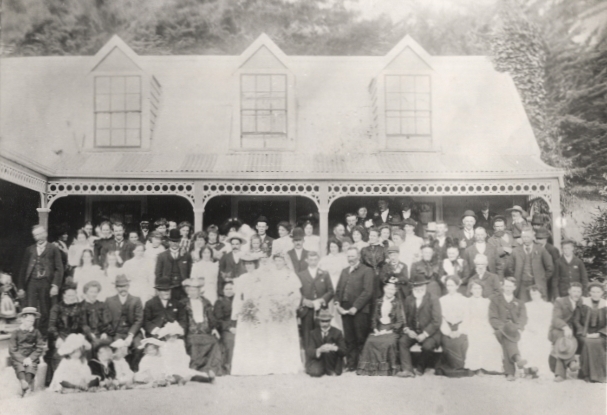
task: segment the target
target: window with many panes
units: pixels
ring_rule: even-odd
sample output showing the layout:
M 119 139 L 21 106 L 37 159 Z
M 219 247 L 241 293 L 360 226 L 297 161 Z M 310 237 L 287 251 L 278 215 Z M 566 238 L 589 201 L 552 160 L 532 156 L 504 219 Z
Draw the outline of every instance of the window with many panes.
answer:
M 141 76 L 97 76 L 95 80 L 95 147 L 141 147 L 141 108 L 142 104 L 141 89 Z
M 241 126 L 242 146 L 260 148 L 274 147 L 283 143 L 287 133 L 287 75 L 273 74 L 242 74 L 241 79 Z
M 431 111 L 430 88 L 430 77 L 426 75 L 385 75 L 386 119 L 386 134 L 389 136 L 431 136 Z

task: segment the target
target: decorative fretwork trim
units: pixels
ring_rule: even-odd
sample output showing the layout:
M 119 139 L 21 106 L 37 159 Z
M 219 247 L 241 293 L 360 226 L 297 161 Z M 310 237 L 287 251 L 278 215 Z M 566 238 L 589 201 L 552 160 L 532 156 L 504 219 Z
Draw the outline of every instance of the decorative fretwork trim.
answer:
M 202 205 L 204 206 L 212 197 L 222 195 L 242 195 L 246 196 L 281 195 L 304 196 L 309 198 L 316 202 L 318 207 L 320 204 L 320 185 L 317 183 L 302 183 L 278 181 L 213 181 L 211 182 L 205 182 L 202 186 Z
M 485 195 L 531 195 L 535 197 L 541 197 L 552 205 L 552 189 L 553 183 L 549 181 L 510 181 L 506 180 L 486 181 L 419 181 L 386 183 L 386 182 L 328 183 L 328 202 L 330 206 L 337 198 L 348 196 L 460 196 L 470 195 L 474 196 Z
M 175 181 L 169 182 L 153 181 L 50 181 L 46 189 L 48 206 L 49 206 L 58 198 L 70 195 L 173 195 L 185 197 L 194 205 L 194 181 Z
M 46 192 L 47 181 L 30 173 L 26 169 L 22 169 L 17 166 L 4 161 L 0 159 L 0 178 L 13 183 L 38 192 Z

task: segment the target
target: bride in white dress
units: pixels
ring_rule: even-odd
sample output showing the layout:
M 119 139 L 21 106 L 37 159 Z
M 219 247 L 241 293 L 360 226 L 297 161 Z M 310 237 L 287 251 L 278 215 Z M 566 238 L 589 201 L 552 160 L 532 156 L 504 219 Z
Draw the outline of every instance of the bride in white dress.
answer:
M 277 255 L 273 261 L 266 257 L 261 257 L 259 269 L 242 274 L 235 282 L 235 292 L 232 319 L 237 320 L 237 325 L 231 375 L 294 374 L 303 370 L 300 354 L 299 337 L 296 316 L 296 311 L 301 302 L 300 280 L 286 265 L 284 257 Z

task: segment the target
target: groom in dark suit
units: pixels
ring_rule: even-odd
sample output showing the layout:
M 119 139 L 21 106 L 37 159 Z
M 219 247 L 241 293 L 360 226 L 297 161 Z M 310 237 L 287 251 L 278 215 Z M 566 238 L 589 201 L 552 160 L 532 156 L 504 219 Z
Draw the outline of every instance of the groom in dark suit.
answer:
M 331 299 L 333 298 L 334 292 L 330 276 L 328 272 L 318 269 L 318 264 L 320 260 L 319 254 L 314 251 L 309 251 L 306 260 L 309 267 L 297 274 L 301 282 L 302 305 L 297 312 L 301 320 L 301 336 L 303 340 L 303 345 L 307 345 L 310 333 L 314 328 L 314 317 L 317 311 L 322 307 L 326 307 Z

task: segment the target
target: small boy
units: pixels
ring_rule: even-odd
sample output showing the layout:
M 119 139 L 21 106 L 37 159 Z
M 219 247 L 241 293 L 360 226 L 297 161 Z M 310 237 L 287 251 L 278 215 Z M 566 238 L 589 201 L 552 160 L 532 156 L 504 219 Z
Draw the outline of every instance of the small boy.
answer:
M 20 327 L 11 334 L 9 346 L 10 361 L 21 384 L 22 392 L 22 396 L 32 392 L 34 388 L 34 380 L 40 360 L 46 346 L 46 342 L 39 330 L 34 327 L 35 322 L 40 316 L 35 307 L 25 307 L 19 315 Z
M 116 380 L 116 371 L 114 363 L 112 359 L 113 355 L 112 349 L 108 343 L 103 342 L 98 344 L 95 348 L 94 354 L 95 358 L 89 361 L 88 364 L 91 370 L 92 375 L 98 377 L 100 381 L 100 386 L 110 390 L 117 389 L 119 384 Z
M 128 354 L 128 347 L 126 343 L 123 339 L 119 339 L 110 344 L 110 347 L 114 350 L 113 357 L 113 362 L 116 373 L 116 379 L 119 387 L 128 389 L 132 386 L 134 374 L 125 358 Z

